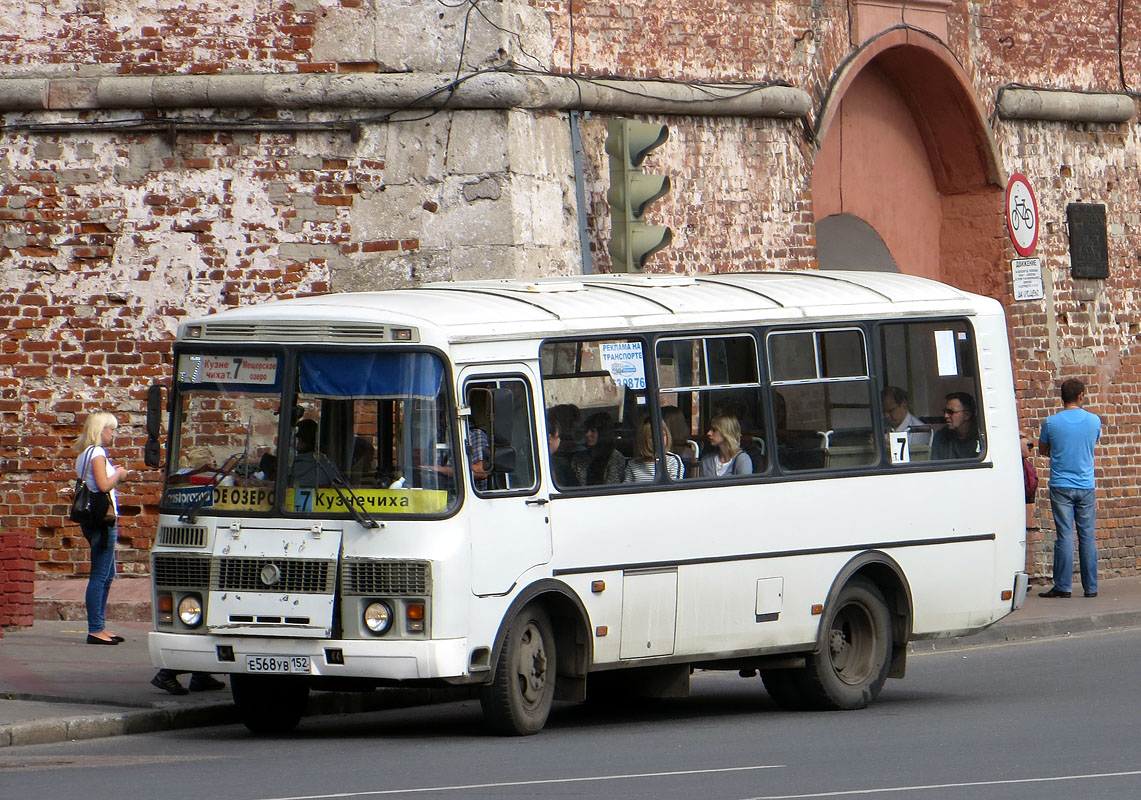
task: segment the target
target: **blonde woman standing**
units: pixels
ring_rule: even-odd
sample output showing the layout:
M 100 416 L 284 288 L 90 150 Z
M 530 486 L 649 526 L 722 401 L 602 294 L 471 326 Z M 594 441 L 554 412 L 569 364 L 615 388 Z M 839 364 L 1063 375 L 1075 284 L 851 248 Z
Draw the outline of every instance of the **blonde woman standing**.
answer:
M 88 623 L 87 644 L 117 645 L 123 638 L 106 630 L 106 607 L 111 584 L 116 572 L 115 548 L 118 537 L 117 521 L 82 523 L 81 529 L 91 548 L 90 571 L 85 600 Z M 77 476 L 85 481 L 90 490 L 108 493 L 111 506 L 117 514 L 118 509 L 115 488 L 127 478 L 127 470 L 111 465 L 106 448 L 112 443 L 117 425 L 116 417 L 107 412 L 95 412 L 87 417 L 83 432 L 77 442 L 78 455 L 76 461 Z
M 752 473 L 752 462 L 750 456 L 740 449 L 741 428 L 737 419 L 729 415 L 717 415 L 711 422 L 707 435 L 713 450 L 701 458 L 701 476 L 706 477 L 722 477 L 734 475 L 747 475 Z

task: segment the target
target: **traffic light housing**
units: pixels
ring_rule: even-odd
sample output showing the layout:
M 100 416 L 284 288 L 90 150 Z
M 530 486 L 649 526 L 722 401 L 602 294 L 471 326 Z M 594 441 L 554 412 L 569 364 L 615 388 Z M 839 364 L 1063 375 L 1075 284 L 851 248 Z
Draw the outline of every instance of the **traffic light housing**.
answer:
M 648 257 L 672 243 L 672 229 L 664 226 L 648 226 L 641 221 L 646 206 L 670 192 L 669 176 L 646 174 L 639 168 L 645 157 L 669 138 L 668 126 L 613 118 L 608 124 L 606 146 L 610 168 L 610 187 L 607 192 L 607 201 L 611 209 L 612 229 L 608 249 L 611 256 L 613 272 L 642 272 Z

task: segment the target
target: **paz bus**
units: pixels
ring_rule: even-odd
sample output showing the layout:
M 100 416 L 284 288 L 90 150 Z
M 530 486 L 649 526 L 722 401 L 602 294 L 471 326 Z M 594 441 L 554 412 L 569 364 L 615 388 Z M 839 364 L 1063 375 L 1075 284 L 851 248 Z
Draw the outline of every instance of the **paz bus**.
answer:
M 878 272 L 803 271 L 685 276 L 613 275 L 430 284 L 410 289 L 308 297 L 233 309 L 180 324 L 174 346 L 172 383 L 148 393 L 148 461 L 157 467 L 163 398 L 169 414 L 160 516 L 151 558 L 155 619 L 148 646 L 156 667 L 227 674 L 241 720 L 253 732 L 285 731 L 297 725 L 311 690 L 447 685 L 472 688 L 492 731 L 513 736 L 542 730 L 555 700 L 583 701 L 589 693 L 683 697 L 697 670 L 731 670 L 760 681 L 776 703 L 785 708 L 857 709 L 873 701 L 889 678 L 903 678 L 909 641 L 977 633 L 1023 605 L 1027 584 L 1018 428 L 1004 315 L 1000 303 L 921 278 Z M 901 400 L 909 426 L 895 429 Z

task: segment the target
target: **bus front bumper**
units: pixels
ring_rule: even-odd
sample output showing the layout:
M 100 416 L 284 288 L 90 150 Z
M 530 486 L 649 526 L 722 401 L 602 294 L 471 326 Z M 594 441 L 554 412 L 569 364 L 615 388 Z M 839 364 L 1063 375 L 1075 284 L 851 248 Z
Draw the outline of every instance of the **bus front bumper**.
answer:
M 245 673 L 262 672 L 256 666 L 286 662 L 296 666 L 296 657 L 308 657 L 309 676 L 368 678 L 398 681 L 443 678 L 462 678 L 469 675 L 467 638 L 423 641 L 338 640 L 173 634 L 151 631 L 148 635 L 149 654 L 154 666 L 173 670 L 215 673 Z M 263 658 L 251 665 L 250 659 Z

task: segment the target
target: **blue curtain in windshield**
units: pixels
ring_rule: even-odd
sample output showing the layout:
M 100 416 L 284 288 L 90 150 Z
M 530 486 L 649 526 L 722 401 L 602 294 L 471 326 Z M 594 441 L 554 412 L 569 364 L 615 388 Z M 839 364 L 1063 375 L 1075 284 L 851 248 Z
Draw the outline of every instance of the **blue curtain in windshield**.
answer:
M 428 353 L 323 353 L 302 353 L 300 360 L 300 387 L 302 393 L 315 396 L 345 398 L 375 398 L 434 397 L 438 394 L 443 376 L 443 366 L 439 359 Z

